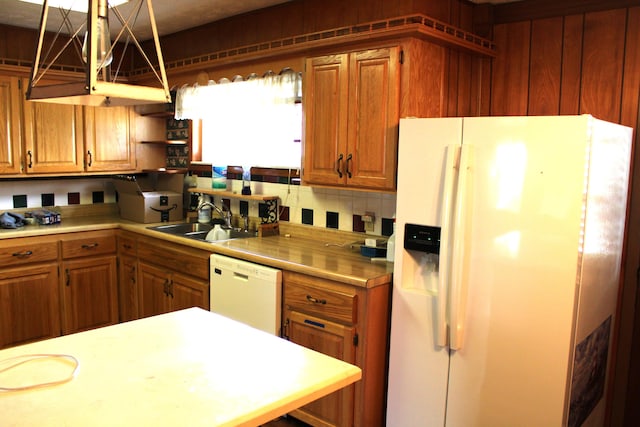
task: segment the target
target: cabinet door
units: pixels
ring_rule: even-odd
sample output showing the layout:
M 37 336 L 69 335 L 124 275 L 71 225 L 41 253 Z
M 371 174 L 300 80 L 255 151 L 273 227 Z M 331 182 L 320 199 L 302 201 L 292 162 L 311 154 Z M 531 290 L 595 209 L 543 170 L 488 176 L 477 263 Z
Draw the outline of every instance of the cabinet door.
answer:
M 285 326 L 287 335 L 290 341 L 328 355 L 355 364 L 355 346 L 354 341 L 355 329 L 316 317 L 288 310 L 286 314 Z M 344 426 L 353 425 L 354 413 L 354 385 L 350 386 L 310 403 L 291 413 L 295 417 L 312 425 L 333 426 Z
M 84 168 L 83 158 L 84 144 L 82 106 L 56 104 L 24 100 L 25 136 L 25 172 L 30 173 L 51 173 L 82 172 Z
M 19 79 L 15 77 L 0 76 L 0 174 L 15 174 L 20 172 L 21 168 L 20 162 L 21 132 L 20 96 L 19 83 Z
M 119 296 L 119 305 L 120 321 L 123 322 L 138 319 L 138 294 L 137 261 L 135 257 L 120 254 L 118 266 L 119 270 L 118 272 L 119 278 L 118 282 Z
M 21 344 L 32 341 L 55 337 L 60 335 L 60 313 L 58 293 L 58 269 L 57 262 L 38 266 L 24 266 L 17 268 L 0 270 L 0 348 Z
M 305 183 L 313 184 L 344 185 L 346 178 L 344 171 L 347 153 L 348 75 L 348 54 L 340 54 L 307 59 L 306 63 L 303 94 L 305 125 L 303 159 L 303 179 Z
M 138 266 L 139 271 L 138 276 L 139 283 L 138 288 L 139 317 L 141 318 L 165 313 L 171 311 L 170 300 L 168 296 L 171 280 L 170 275 L 167 271 L 139 261 Z
M 200 280 L 193 279 L 175 272 L 172 276 L 170 295 L 172 311 L 195 307 L 199 307 L 208 310 L 210 305 L 209 298 L 209 284 Z
M 399 114 L 399 48 L 386 48 L 353 53 L 350 55 L 349 76 L 349 97 L 348 146 L 345 163 L 347 183 L 350 186 L 389 190 L 395 189 Z
M 135 151 L 130 134 L 131 112 L 129 107 L 119 106 L 121 107 L 85 107 L 85 149 L 84 154 L 87 171 L 112 171 L 135 170 Z
M 118 322 L 117 276 L 116 268 L 116 255 L 63 261 L 63 305 L 64 309 L 63 324 L 63 333 L 67 334 L 80 331 L 114 324 Z

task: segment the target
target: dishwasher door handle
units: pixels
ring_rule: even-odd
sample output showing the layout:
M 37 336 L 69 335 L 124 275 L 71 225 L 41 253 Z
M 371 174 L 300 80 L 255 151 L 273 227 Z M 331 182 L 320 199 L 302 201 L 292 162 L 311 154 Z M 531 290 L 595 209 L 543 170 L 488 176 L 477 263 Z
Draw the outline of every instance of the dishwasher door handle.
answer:
M 240 279 L 246 281 L 250 280 L 248 275 L 236 272 L 233 273 L 234 278 Z

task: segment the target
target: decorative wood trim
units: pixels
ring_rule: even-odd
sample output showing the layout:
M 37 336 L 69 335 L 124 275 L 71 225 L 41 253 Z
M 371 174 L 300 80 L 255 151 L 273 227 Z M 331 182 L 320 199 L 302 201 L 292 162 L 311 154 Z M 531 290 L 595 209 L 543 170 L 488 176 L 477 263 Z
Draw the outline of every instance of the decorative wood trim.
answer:
M 315 49 L 325 48 L 329 46 L 342 46 L 365 41 L 385 40 L 409 37 L 417 37 L 475 54 L 488 57 L 496 57 L 496 46 L 491 40 L 480 37 L 472 33 L 422 14 L 414 14 L 384 20 L 343 27 L 238 47 L 165 63 L 166 70 L 191 71 L 229 64 L 294 54 L 303 52 L 307 54 Z M 130 72 L 128 76 L 142 79 L 152 71 L 147 66 Z

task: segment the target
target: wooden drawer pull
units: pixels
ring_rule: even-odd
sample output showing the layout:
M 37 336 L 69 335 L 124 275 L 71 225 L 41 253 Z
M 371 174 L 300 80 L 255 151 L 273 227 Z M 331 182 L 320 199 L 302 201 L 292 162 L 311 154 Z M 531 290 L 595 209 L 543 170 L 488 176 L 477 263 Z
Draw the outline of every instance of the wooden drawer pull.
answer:
M 306 295 L 306 299 L 310 302 L 316 304 L 326 304 L 326 300 L 324 299 L 319 299 L 315 298 L 310 295 Z
M 12 256 L 21 258 L 25 258 L 30 256 L 34 253 L 31 251 L 25 251 L 23 252 L 17 252 L 12 254 Z
M 98 243 L 92 243 L 90 244 L 83 244 L 82 247 L 84 249 L 92 249 L 98 247 Z

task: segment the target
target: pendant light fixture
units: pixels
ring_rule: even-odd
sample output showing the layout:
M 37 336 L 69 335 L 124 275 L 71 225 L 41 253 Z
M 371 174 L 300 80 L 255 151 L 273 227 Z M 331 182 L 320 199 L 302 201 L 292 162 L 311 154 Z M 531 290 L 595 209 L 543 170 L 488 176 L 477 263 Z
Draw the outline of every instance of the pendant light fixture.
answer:
M 129 0 L 136 1 L 126 18 L 109 0 L 80 0 L 88 3 L 87 20 L 75 29 L 69 17 L 71 10 L 58 7 L 62 17 L 62 23 L 54 37 L 46 36 L 46 31 L 50 8 L 48 0 L 44 0 L 40 25 L 38 41 L 26 96 L 27 100 L 55 103 L 96 106 L 111 106 L 167 103 L 171 101 L 151 0 Z M 135 46 L 156 79 L 155 85 L 146 86 L 129 83 L 125 72 L 121 70 L 127 50 L 131 45 Z M 133 28 L 141 14 L 143 3 L 147 6 L 148 15 L 155 51 L 155 56 L 150 52 L 145 52 Z M 49 84 L 54 80 L 60 81 L 60 70 L 69 69 L 68 64 L 60 64 L 61 58 L 69 61 L 67 51 L 76 51 L 79 64 L 84 64 L 84 73 L 78 73 L 75 80 L 66 73 L 61 84 Z M 121 27 L 113 42 L 111 38 L 109 24 L 110 14 Z M 61 34 L 64 28 L 69 35 Z M 116 52 L 121 56 L 118 60 Z

